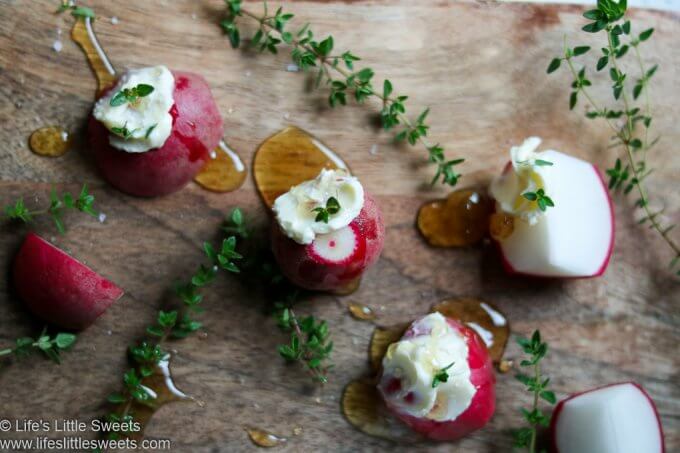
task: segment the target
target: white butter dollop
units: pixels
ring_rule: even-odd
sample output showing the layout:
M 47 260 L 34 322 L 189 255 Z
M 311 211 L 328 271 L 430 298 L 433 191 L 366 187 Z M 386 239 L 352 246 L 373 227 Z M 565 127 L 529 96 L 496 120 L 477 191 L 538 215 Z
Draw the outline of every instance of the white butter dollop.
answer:
M 420 418 L 426 418 L 437 421 L 447 421 L 454 420 L 468 408 L 476 391 L 470 380 L 471 371 L 467 361 L 468 347 L 463 336 L 449 325 L 445 317 L 439 313 L 432 313 L 415 322 L 411 327 L 417 335 L 390 345 L 382 361 L 383 372 L 379 388 L 387 402 L 401 412 Z M 436 374 L 450 365 L 447 370 L 448 380 L 433 387 L 433 381 Z
M 311 244 L 317 235 L 329 233 L 345 227 L 351 223 L 360 213 L 364 203 L 364 190 L 358 179 L 352 176 L 345 170 L 329 170 L 323 169 L 315 179 L 307 181 L 293 187 L 287 192 L 276 199 L 272 207 L 279 225 L 286 236 L 301 244 Z M 325 206 L 330 197 L 334 197 L 339 201 L 340 208 L 338 212 L 330 215 L 328 223 L 315 220 L 317 213 L 313 209 Z
M 126 138 L 112 132 L 109 137 L 110 144 L 117 149 L 133 153 L 145 152 L 162 146 L 170 135 L 172 128 L 172 117 L 169 112 L 174 102 L 173 95 L 175 82 L 171 72 L 166 66 L 155 66 L 129 70 L 121 77 L 115 87 L 96 102 L 93 113 L 94 117 L 99 121 L 110 131 L 122 128 L 126 128 L 130 136 Z M 111 99 L 123 89 L 132 89 L 140 84 L 151 85 L 154 89 L 148 96 L 140 97 L 133 103 L 126 102 L 121 105 L 111 106 Z
M 536 192 L 540 189 L 544 189 L 546 193 L 544 178 L 547 173 L 553 171 L 552 166 L 547 164 L 547 160 L 541 159 L 541 153 L 535 152 L 541 142 L 540 137 L 529 137 L 519 146 L 512 147 L 510 151 L 512 168 L 507 170 L 493 180 L 490 187 L 490 193 L 497 203 L 500 210 L 525 220 L 531 225 L 535 225 L 544 213 L 535 201 L 530 201 L 522 195 L 528 192 Z

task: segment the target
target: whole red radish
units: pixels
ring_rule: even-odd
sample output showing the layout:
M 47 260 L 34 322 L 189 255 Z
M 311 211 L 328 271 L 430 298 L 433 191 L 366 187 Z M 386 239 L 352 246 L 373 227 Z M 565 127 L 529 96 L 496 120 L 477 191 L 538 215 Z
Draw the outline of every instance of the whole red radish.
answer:
M 84 329 L 90 325 L 111 305 L 123 295 L 123 290 L 91 269 L 34 233 L 28 233 L 13 263 L 13 280 L 17 293 L 33 313 L 48 322 L 67 329 Z
M 358 216 L 347 226 L 327 234 L 318 235 L 310 245 L 299 244 L 285 235 L 275 222 L 272 229 L 272 249 L 284 275 L 295 284 L 303 288 L 311 290 L 333 291 L 341 290 L 351 284 L 362 275 L 365 270 L 377 260 L 383 248 L 385 229 L 380 209 L 374 199 L 365 194 L 363 207 Z
M 109 142 L 109 131 L 91 115 L 89 122 L 89 141 L 98 167 L 107 181 L 120 190 L 132 195 L 150 197 L 168 194 L 176 191 L 183 187 L 203 168 L 209 157 L 210 151 L 217 146 L 223 135 L 223 124 L 222 119 L 208 85 L 204 78 L 194 73 L 173 71 L 175 82 L 173 97 L 174 104 L 170 112 L 173 117 L 172 132 L 163 145 L 159 148 L 140 153 L 130 153 L 111 146 Z
M 474 389 L 474 393 L 465 409 L 452 419 L 446 420 L 428 416 L 451 405 L 451 401 L 441 401 L 438 394 L 431 412 L 424 416 L 414 416 L 405 409 L 412 403 L 417 401 L 419 397 L 409 390 L 410 383 L 402 381 L 406 377 L 387 374 L 384 369 L 378 388 L 389 409 L 413 430 L 431 439 L 441 441 L 451 441 L 459 439 L 486 425 L 495 412 L 495 379 L 492 362 L 483 340 L 471 329 L 450 318 L 444 318 L 448 326 L 460 335 L 467 346 L 467 355 L 465 359 L 469 368 L 469 381 Z M 407 340 L 431 334 L 430 330 L 421 328 L 424 317 L 412 324 L 401 340 Z M 428 390 L 433 390 L 435 383 L 431 389 L 427 381 Z M 442 316 L 437 313 L 428 316 Z M 446 344 L 440 347 L 447 348 Z

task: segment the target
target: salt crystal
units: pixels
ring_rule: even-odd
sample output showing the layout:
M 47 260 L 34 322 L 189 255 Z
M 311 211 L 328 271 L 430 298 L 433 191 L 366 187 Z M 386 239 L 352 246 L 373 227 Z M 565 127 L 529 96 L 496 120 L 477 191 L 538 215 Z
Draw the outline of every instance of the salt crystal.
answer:
M 249 70 L 245 72 L 245 76 L 248 77 L 250 77 L 252 74 L 253 73 Z
M 110 22 L 111 20 L 111 24 L 116 25 L 119 23 L 119 18 L 117 16 L 113 16 L 112 18 L 111 16 Z
M 106 213 L 100 212 L 98 216 L 98 219 L 100 223 L 104 223 L 107 217 Z
M 377 155 L 378 153 L 378 146 L 377 144 L 373 144 L 370 149 L 369 153 L 372 155 Z
M 209 154 L 210 154 L 210 158 L 212 159 L 216 159 L 217 158 L 217 154 L 215 150 L 211 150 Z
M 297 72 L 300 70 L 299 66 L 293 63 L 291 63 L 286 65 L 286 71 L 291 72 Z
M 284 112 L 283 118 L 287 120 L 290 119 L 290 113 L 286 112 L 285 114 Z
M 56 52 L 60 52 L 63 48 L 63 44 L 61 40 L 55 40 L 52 45 L 52 49 Z

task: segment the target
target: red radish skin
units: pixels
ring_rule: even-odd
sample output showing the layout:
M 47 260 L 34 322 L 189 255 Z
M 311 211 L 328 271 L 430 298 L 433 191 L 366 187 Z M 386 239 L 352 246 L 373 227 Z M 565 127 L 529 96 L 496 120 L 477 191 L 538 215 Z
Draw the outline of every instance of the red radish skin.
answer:
M 558 403 L 553 412 L 549 428 L 550 432 L 550 449 L 551 453 L 559 453 L 556 442 L 556 434 L 555 436 L 557 422 L 565 404 L 570 400 L 579 396 L 614 386 L 628 384 L 635 386 L 646 397 L 654 411 L 657 420 L 661 442 L 661 453 L 665 453 L 666 452 L 664 435 L 660 416 L 653 400 L 641 385 L 632 381 L 624 381 L 624 382 L 609 384 L 601 386 L 596 388 L 573 394 Z
M 293 283 L 303 288 L 311 290 L 330 291 L 339 290 L 345 287 L 362 275 L 365 270 L 377 260 L 383 248 L 385 231 L 382 215 L 378 206 L 372 197 L 365 195 L 364 205 L 360 213 L 346 228 L 350 228 L 356 240 L 353 252 L 346 258 L 336 262 L 332 262 L 319 255 L 315 249 L 315 241 L 307 245 L 299 244 L 285 235 L 277 224 L 273 225 L 272 232 L 272 249 L 283 274 Z M 329 246 L 334 246 L 333 242 L 329 242 Z
M 495 378 L 492 362 L 484 342 L 474 331 L 455 320 L 447 318 L 449 325 L 463 335 L 468 347 L 468 362 L 471 372 L 470 379 L 476 391 L 467 409 L 454 420 L 448 421 L 437 421 L 424 418 L 420 418 L 400 412 L 397 408 L 390 406 L 389 402 L 385 400 L 388 407 L 395 415 L 412 429 L 430 439 L 441 441 L 453 441 L 461 438 L 485 426 L 494 414 L 495 410 Z M 411 327 L 402 337 L 406 339 L 426 334 L 430 332 L 414 332 Z
M 91 269 L 34 233 L 28 233 L 14 261 L 13 268 L 13 277 L 14 285 L 19 296 L 26 304 L 32 312 L 49 323 L 68 329 L 81 330 L 89 326 L 111 305 L 123 295 L 123 290 Z
M 173 71 L 175 86 L 173 97 L 175 102 L 170 112 L 173 117 L 173 127 L 170 135 L 162 147 L 142 153 L 129 153 L 112 147 L 109 143 L 109 131 L 91 115 L 89 122 L 89 141 L 93 151 L 96 163 L 106 180 L 118 189 L 131 195 L 146 197 L 151 197 L 169 194 L 182 188 L 201 170 L 209 158 L 210 151 L 217 146 L 223 135 L 223 124 L 222 119 L 208 85 L 204 78 L 194 73 Z
M 615 216 L 613 203 L 607 186 L 597 166 L 592 165 L 593 169 L 597 175 L 607 196 L 609 206 L 611 221 L 611 238 L 605 260 L 600 267 L 597 272 L 591 275 L 577 276 L 569 276 L 559 277 L 551 275 L 530 274 L 516 270 L 505 256 L 503 250 L 499 241 L 493 240 L 500 256 L 503 268 L 507 274 L 526 277 L 553 279 L 580 279 L 600 277 L 604 274 L 608 266 L 612 256 L 615 239 Z M 511 168 L 511 163 L 508 163 L 502 172 L 505 173 Z

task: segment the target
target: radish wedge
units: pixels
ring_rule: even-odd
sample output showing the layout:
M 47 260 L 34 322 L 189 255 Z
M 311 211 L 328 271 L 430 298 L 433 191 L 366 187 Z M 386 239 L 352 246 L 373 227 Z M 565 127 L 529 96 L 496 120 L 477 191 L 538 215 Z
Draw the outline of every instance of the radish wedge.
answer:
M 658 413 L 653 401 L 640 385 L 631 382 L 606 386 L 574 395 L 560 402 L 555 409 L 551 423 L 553 451 L 558 453 L 664 453 L 665 448 L 662 428 Z
M 28 233 L 14 261 L 13 268 L 13 280 L 17 293 L 33 313 L 48 322 L 64 328 L 80 330 L 89 326 L 112 304 L 123 295 L 123 290 L 50 243 L 33 233 Z

